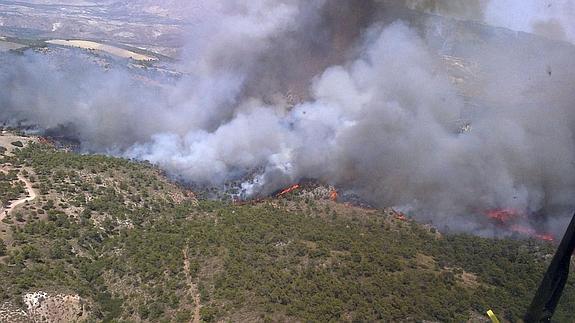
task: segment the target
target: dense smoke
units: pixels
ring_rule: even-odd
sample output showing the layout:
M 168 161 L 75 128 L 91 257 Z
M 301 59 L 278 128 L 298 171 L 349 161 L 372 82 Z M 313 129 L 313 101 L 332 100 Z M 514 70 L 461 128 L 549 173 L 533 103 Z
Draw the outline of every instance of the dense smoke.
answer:
M 575 63 L 573 46 L 539 37 L 492 29 L 482 25 L 422 14 L 384 1 L 332 1 L 276 0 L 254 1 L 197 1 L 180 68 L 186 74 L 178 81 L 162 80 L 170 86 L 158 86 L 137 80 L 121 68 L 106 71 L 83 59 L 49 57 L 33 53 L 6 58 L 0 76 L 0 120 L 25 120 L 46 129 L 62 127 L 81 141 L 83 150 L 152 161 L 185 181 L 216 184 L 243 176 L 257 168 L 262 170 L 254 180 L 244 184 L 247 194 L 265 194 L 305 178 L 313 178 L 356 192 L 375 205 L 404 207 L 420 218 L 457 229 L 485 233 L 480 214 L 493 208 L 514 208 L 532 215 L 531 221 L 544 223 L 551 231 L 575 205 L 575 150 L 574 141 Z M 514 1 L 470 2 L 469 7 L 446 1 L 405 1 L 408 7 L 537 33 L 539 21 L 556 21 L 566 40 L 573 35 L 572 14 L 558 10 L 562 14 L 541 16 L 540 10 L 519 22 L 510 16 Z M 497 9 L 501 2 L 509 3 L 509 7 Z

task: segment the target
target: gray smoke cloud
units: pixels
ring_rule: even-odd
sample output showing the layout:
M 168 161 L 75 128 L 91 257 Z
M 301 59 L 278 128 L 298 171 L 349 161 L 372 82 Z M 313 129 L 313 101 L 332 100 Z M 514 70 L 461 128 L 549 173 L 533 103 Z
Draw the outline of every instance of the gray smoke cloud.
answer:
M 186 46 L 178 68 L 186 73 L 180 80 L 163 80 L 167 87 L 142 82 L 121 68 L 106 71 L 84 59 L 71 57 L 59 58 L 30 53 L 8 58 L 0 72 L 0 120 L 25 120 L 46 129 L 64 127 L 81 141 L 83 150 L 152 161 L 185 181 L 214 184 L 237 178 L 256 169 L 262 170 L 254 180 L 242 186 L 249 194 L 266 194 L 304 178 L 313 178 L 356 192 L 374 205 L 403 207 L 419 218 L 456 229 L 490 234 L 480 213 L 493 208 L 514 208 L 532 215 L 530 221 L 557 233 L 575 204 L 572 199 L 575 192 L 574 100 L 575 50 L 572 45 L 468 22 L 421 14 L 421 10 L 485 22 L 494 19 L 495 2 L 473 1 L 467 6 L 451 1 L 407 1 L 401 6 L 383 1 L 329 1 L 269 0 L 253 2 L 224 0 L 196 2 L 189 14 L 194 23 L 186 38 Z M 504 21 L 515 21 L 511 11 L 502 8 L 495 25 L 505 25 Z M 557 19 L 563 30 L 570 31 L 569 21 Z M 533 14 L 529 27 L 541 20 L 538 12 Z
M 435 14 L 444 15 L 466 20 L 474 20 L 494 26 L 502 27 L 517 31 L 532 33 L 554 39 L 575 43 L 575 24 L 573 20 L 575 13 L 575 3 L 570 0 L 476 0 L 463 1 L 442 0 L 404 0 L 406 7 Z

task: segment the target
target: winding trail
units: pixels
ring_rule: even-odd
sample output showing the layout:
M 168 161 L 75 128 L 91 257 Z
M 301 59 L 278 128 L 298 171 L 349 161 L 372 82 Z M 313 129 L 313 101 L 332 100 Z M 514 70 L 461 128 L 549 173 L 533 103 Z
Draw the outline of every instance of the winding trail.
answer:
M 193 296 L 194 302 L 194 312 L 193 316 L 192 323 L 200 323 L 201 321 L 200 308 L 201 310 L 200 296 L 198 288 L 196 283 L 194 283 L 193 279 L 190 274 L 190 264 L 188 256 L 188 249 L 187 244 L 182 251 L 183 252 L 184 266 L 184 271 L 186 278 L 186 280 L 189 286 L 189 293 Z
M 17 176 L 19 180 L 25 183 L 27 193 L 27 197 L 20 199 L 12 201 L 8 206 L 8 207 L 0 209 L 0 222 L 9 214 L 13 214 L 15 208 L 21 205 L 32 201 L 36 199 L 37 195 L 33 188 L 29 180 L 19 173 Z

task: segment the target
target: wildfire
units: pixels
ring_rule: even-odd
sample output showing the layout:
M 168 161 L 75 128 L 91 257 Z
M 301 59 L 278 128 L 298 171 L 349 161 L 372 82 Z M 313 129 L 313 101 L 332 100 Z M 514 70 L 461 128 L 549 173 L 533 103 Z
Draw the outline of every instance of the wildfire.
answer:
M 406 222 L 408 221 L 408 218 L 405 216 L 406 215 L 400 212 L 396 212 L 395 217 L 398 220 Z
M 486 212 L 487 217 L 498 222 L 505 224 L 511 221 L 513 221 L 523 216 L 522 215 L 518 210 L 512 209 L 496 209 L 494 210 L 490 210 Z
M 508 209 L 498 209 L 490 210 L 485 213 L 487 217 L 495 222 L 499 225 L 513 232 L 532 237 L 539 240 L 546 241 L 555 241 L 554 236 L 548 233 L 544 233 L 538 232 L 534 229 L 527 227 L 517 223 L 521 218 L 526 218 L 525 214 L 515 209 L 506 208 Z
M 277 197 L 281 197 L 286 195 L 300 188 L 300 186 L 299 184 L 295 184 L 285 189 L 278 194 L 277 193 Z
M 531 228 L 519 225 L 512 225 L 510 228 L 512 231 L 533 237 L 539 240 L 546 241 L 555 241 L 555 239 L 553 235 L 546 233 L 539 233 L 532 229 Z
M 402 221 L 405 222 L 409 221 L 409 220 L 406 215 L 399 211 L 392 209 L 392 213 L 396 220 Z
M 335 189 L 330 192 L 330 200 L 334 201 L 335 202 L 336 202 L 338 198 L 338 194 L 337 189 L 336 191 Z

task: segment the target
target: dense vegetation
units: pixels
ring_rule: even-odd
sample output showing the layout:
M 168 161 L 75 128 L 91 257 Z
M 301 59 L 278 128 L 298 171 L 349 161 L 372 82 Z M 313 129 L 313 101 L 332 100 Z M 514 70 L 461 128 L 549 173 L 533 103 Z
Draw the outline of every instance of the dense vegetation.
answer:
M 492 308 L 503 318 L 514 321 L 521 317 L 542 275 L 554 247 L 533 241 L 493 240 L 464 235 L 440 235 L 431 228 L 398 220 L 386 210 L 366 210 L 344 206 L 330 201 L 304 198 L 295 193 L 282 199 L 241 206 L 217 201 L 198 201 L 183 189 L 166 181 L 158 170 L 148 165 L 102 156 L 85 156 L 54 150 L 48 146 L 32 144 L 2 162 L 21 166 L 40 194 L 40 198 L 18 211 L 19 218 L 4 224 L 7 256 L 0 260 L 0 300 L 18 302 L 23 293 L 40 289 L 77 293 L 89 301 L 94 320 L 190 321 L 195 303 L 186 277 L 191 277 L 201 296 L 201 316 L 204 321 L 224 320 L 239 321 L 416 321 L 427 320 L 461 322 Z M 575 302 L 575 280 L 571 279 L 556 318 L 558 322 L 569 321 Z M 189 259 L 188 272 L 184 272 L 184 259 Z

